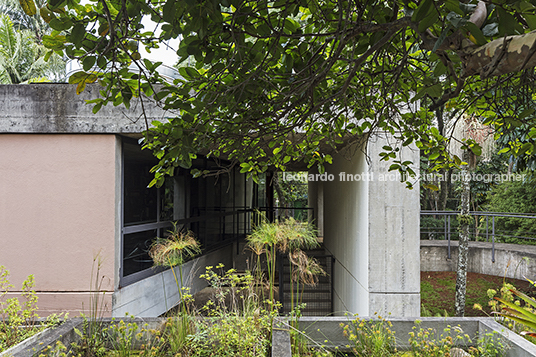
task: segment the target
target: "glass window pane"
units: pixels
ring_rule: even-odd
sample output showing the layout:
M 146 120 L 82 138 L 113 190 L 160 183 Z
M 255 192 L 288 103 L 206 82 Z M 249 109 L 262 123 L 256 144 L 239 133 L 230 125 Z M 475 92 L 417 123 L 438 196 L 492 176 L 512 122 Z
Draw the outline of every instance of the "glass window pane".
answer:
M 153 266 L 153 262 L 148 253 L 150 246 L 157 235 L 157 230 L 150 230 L 124 235 L 123 256 L 123 276 L 127 276 L 134 273 L 147 269 Z
M 156 222 L 157 218 L 158 193 L 156 187 L 146 188 L 154 176 L 150 171 L 156 162 L 156 160 L 150 152 L 142 151 L 139 145 L 126 143 L 124 145 L 124 225 L 130 225 L 136 223 Z

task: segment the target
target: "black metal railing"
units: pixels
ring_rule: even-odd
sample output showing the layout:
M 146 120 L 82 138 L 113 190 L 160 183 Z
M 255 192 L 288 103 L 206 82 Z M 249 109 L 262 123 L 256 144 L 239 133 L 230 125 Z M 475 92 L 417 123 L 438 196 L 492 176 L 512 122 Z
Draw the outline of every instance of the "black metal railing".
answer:
M 529 229 L 525 229 L 521 228 L 523 221 L 530 227 L 536 218 L 536 214 L 530 213 L 515 213 L 497 212 L 471 211 L 469 214 L 474 217 L 474 221 L 470 226 L 470 239 L 476 241 L 484 241 L 492 243 L 492 261 L 495 262 L 495 243 L 536 244 L 536 231 Z M 451 240 L 458 240 L 459 236 L 458 227 L 458 220 L 455 218 L 461 213 L 458 211 L 421 211 L 421 239 L 428 239 L 433 240 L 440 239 L 448 241 L 448 258 L 451 259 Z M 508 226 L 513 228 L 509 229 L 504 229 Z
M 290 262 L 287 255 L 278 255 L 278 272 L 279 278 L 278 282 L 279 300 L 281 304 L 281 312 L 284 314 L 288 313 L 299 303 L 305 303 L 305 307 L 301 312 L 302 316 L 326 316 L 333 313 L 334 289 L 333 271 L 335 259 L 332 255 L 325 254 L 322 249 L 318 249 L 307 254 L 315 258 L 326 274 L 317 276 L 318 282 L 313 286 L 308 286 L 302 283 L 298 289 L 296 284 L 291 284 L 291 278 L 292 270 Z M 292 300 L 292 295 L 294 295 L 294 303 Z

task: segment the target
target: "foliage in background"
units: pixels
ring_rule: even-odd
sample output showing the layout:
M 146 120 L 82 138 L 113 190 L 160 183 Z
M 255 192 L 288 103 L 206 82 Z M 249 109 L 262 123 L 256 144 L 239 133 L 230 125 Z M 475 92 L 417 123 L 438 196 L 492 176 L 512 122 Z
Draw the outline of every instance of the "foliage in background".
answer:
M 275 180 L 275 187 L 274 185 L 275 193 L 274 198 L 276 201 L 276 205 L 282 207 L 303 207 L 307 206 L 308 190 L 308 184 L 306 180 L 295 180 L 295 176 L 305 175 L 308 172 L 291 172 L 292 178 L 294 179 L 287 179 L 289 173 L 276 172 L 274 176 Z
M 524 181 L 514 181 L 504 182 L 494 187 L 488 196 L 489 202 L 486 206 L 486 210 L 497 212 L 526 213 L 536 213 L 536 181 L 531 179 Z M 496 232 L 500 235 L 499 241 L 506 243 L 526 243 L 531 241 L 516 238 L 515 236 L 526 237 L 536 239 L 536 219 L 500 217 L 495 217 Z M 527 177 L 531 176 L 530 172 L 525 172 Z
M 471 210 L 476 211 L 483 211 L 490 198 L 490 194 L 495 187 L 499 186 L 501 182 L 490 180 L 487 181 L 483 179 L 484 180 L 472 180 L 470 184 L 471 188 Z M 502 155 L 494 153 L 489 160 L 482 160 L 478 162 L 473 172 L 475 176 L 481 175 L 483 177 L 494 175 L 507 174 L 508 170 L 507 159 L 506 155 Z M 503 212 L 502 210 L 497 212 Z
M 471 194 L 471 201 L 470 205 L 472 211 L 482 211 L 487 209 L 486 205 L 490 198 L 490 193 L 494 187 L 500 185 L 500 181 L 481 179 L 483 180 L 471 180 L 470 184 Z M 475 176 L 480 175 L 483 179 L 487 174 L 489 178 L 490 175 L 505 174 L 508 172 L 508 156 L 503 154 L 493 153 L 489 159 L 478 160 L 475 167 L 472 172 Z M 421 210 L 438 210 L 439 206 L 438 200 L 442 189 L 439 181 L 433 182 L 429 182 L 425 179 L 421 183 Z M 460 171 L 457 169 L 452 169 L 450 173 L 451 177 L 455 177 L 446 188 L 446 203 L 445 210 L 459 210 L 461 187 L 459 177 Z M 429 167 L 428 159 L 421 157 L 421 173 L 425 175 Z M 426 186 L 431 183 L 440 189 L 436 192 Z
M 65 62 L 59 54 L 54 54 L 45 59 L 47 50 L 43 44 L 43 37 L 52 31 L 39 15 L 29 16 L 24 13 L 19 2 L 12 0 L 1 0 L 0 5 L 0 84 L 11 84 L 50 81 L 62 81 L 65 77 Z

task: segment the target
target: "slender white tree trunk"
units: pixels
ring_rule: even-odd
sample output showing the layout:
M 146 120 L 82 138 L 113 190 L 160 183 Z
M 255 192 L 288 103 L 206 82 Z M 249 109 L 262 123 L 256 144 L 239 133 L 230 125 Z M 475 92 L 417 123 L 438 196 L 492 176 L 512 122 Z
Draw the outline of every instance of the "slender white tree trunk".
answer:
M 465 312 L 466 288 L 467 280 L 468 246 L 470 221 L 471 219 L 469 214 L 470 202 L 470 174 L 468 165 L 463 165 L 461 172 L 462 180 L 461 209 L 459 218 L 460 224 L 459 240 L 456 284 L 455 305 L 455 314 L 459 317 L 463 317 Z M 469 163 L 470 157 L 470 151 L 465 149 L 463 156 L 463 161 Z

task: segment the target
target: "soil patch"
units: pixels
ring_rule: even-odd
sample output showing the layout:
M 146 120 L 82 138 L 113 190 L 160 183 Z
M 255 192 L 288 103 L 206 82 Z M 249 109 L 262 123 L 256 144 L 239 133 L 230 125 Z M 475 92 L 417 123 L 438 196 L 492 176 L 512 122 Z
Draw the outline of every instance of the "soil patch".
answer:
M 428 315 L 454 316 L 454 309 L 456 278 L 456 272 L 421 272 L 421 299 L 422 307 L 421 312 L 423 316 Z M 489 300 L 487 292 L 490 288 L 499 292 L 505 281 L 513 285 L 519 290 L 526 293 L 531 296 L 536 296 L 536 289 L 528 281 L 475 273 L 468 273 L 467 278 L 467 288 L 465 316 L 488 316 L 492 312 L 488 304 Z M 474 304 L 479 304 L 483 307 L 484 312 L 473 308 Z

